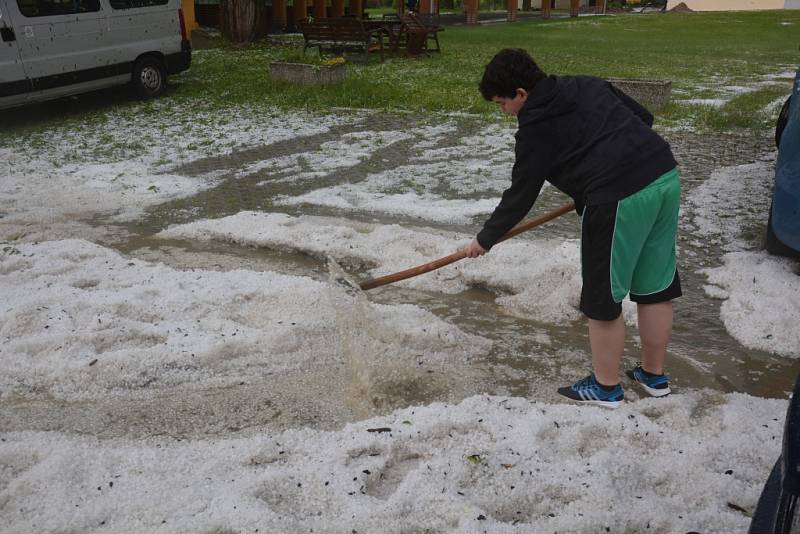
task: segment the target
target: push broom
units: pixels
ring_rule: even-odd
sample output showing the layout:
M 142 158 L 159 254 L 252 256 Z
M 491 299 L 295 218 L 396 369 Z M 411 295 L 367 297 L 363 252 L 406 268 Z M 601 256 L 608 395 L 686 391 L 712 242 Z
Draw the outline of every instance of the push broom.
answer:
M 422 265 L 380 277 L 368 280 L 359 284 L 360 289 L 365 291 L 371 289 L 417 276 L 440 268 L 460 260 L 466 257 L 466 253 L 463 249 L 457 252 Z M 499 242 L 509 239 L 519 234 L 549 221 L 576 208 L 574 202 L 570 202 L 557 208 L 516 226 L 503 235 L 498 241 Z

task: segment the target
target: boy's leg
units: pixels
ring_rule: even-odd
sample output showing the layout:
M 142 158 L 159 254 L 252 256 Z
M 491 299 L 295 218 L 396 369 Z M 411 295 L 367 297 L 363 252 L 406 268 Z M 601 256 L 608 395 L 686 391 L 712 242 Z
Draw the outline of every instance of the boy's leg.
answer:
M 666 350 L 672 330 L 673 310 L 671 301 L 653 304 L 637 304 L 639 329 L 641 340 L 641 352 L 642 368 L 647 372 L 658 375 L 663 374 Z M 625 330 L 623 319 L 620 315 L 617 319 L 610 321 L 589 319 L 589 333 L 593 367 L 597 381 L 601 384 L 610 386 L 618 383 L 619 366 L 624 348 Z
M 618 384 L 619 365 L 624 347 L 625 329 L 620 302 L 613 298 L 611 284 L 611 249 L 616 226 L 617 202 L 595 206 L 587 206 L 584 211 L 582 223 L 581 256 L 583 285 L 581 295 L 580 309 L 587 316 L 589 324 L 589 337 L 593 368 L 596 380 L 602 385 L 611 386 Z
M 657 375 L 663 374 L 666 349 L 671 335 L 673 319 L 673 307 L 670 301 L 651 304 L 637 304 L 639 329 L 641 341 L 641 355 L 642 367 L 645 371 Z
M 680 278 L 677 271 L 675 245 L 680 201 L 680 185 L 677 170 L 662 176 L 652 187 L 643 191 L 643 196 L 652 192 L 660 201 L 658 215 L 642 248 L 641 256 L 632 277 L 630 297 L 637 305 L 641 343 L 641 354 L 642 368 L 649 373 L 660 375 L 664 373 L 664 363 L 667 345 L 671 336 L 673 321 L 673 309 L 671 300 L 681 295 Z
M 618 373 L 624 342 L 625 329 L 621 313 L 621 304 L 612 298 L 610 283 L 610 256 L 615 224 L 616 202 L 599 206 L 587 206 L 584 210 L 582 221 L 581 256 L 583 285 L 581 296 L 580 308 L 589 320 L 589 333 L 594 372 L 590 375 L 569 386 L 558 388 L 558 393 L 576 402 L 595 404 L 610 408 L 618 407 L 624 400 L 624 392 L 619 384 Z
M 619 383 L 618 375 L 621 358 L 624 349 L 625 329 L 623 318 L 621 314 L 616 319 L 608 321 L 589 319 L 589 334 L 593 368 L 597 382 L 603 385 L 612 386 Z
M 644 243 L 631 280 L 630 297 L 637 305 L 641 343 L 641 366 L 627 371 L 627 375 L 642 386 L 652 396 L 661 397 L 670 393 L 668 378 L 664 373 L 665 352 L 672 332 L 673 312 L 671 300 L 681 295 L 681 284 L 677 269 L 675 245 L 680 203 L 680 185 L 677 169 L 664 175 L 646 189 L 631 197 L 631 209 L 635 210 L 638 203 L 646 207 L 648 203 L 657 216 Z

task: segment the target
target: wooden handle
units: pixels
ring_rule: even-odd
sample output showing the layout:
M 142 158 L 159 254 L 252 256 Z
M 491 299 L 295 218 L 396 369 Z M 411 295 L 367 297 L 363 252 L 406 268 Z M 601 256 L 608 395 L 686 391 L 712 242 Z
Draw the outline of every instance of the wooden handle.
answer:
M 440 268 L 460 260 L 466 257 L 466 251 L 463 249 L 455 253 L 416 267 L 380 277 L 368 280 L 360 284 L 360 288 L 365 291 L 371 289 L 417 276 Z M 538 226 L 576 208 L 574 202 L 570 202 L 555 209 L 528 221 L 520 224 L 516 226 L 502 236 L 498 241 L 498 243 L 511 238 L 534 227 Z

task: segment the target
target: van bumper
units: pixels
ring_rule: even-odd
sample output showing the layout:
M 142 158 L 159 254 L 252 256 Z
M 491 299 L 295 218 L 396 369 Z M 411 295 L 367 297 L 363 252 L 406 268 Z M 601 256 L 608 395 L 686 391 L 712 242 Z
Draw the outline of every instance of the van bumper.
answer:
M 181 42 L 181 52 L 173 54 L 170 54 L 165 57 L 168 75 L 175 74 L 187 70 L 191 64 L 191 43 L 188 39 Z

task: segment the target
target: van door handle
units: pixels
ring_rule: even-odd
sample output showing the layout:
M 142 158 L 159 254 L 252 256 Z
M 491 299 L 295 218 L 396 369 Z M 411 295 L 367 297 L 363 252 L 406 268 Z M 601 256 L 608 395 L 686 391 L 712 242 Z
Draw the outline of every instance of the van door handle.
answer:
M 16 39 L 13 29 L 3 27 L 5 28 L 0 28 L 0 34 L 3 42 L 8 42 L 15 41 Z

